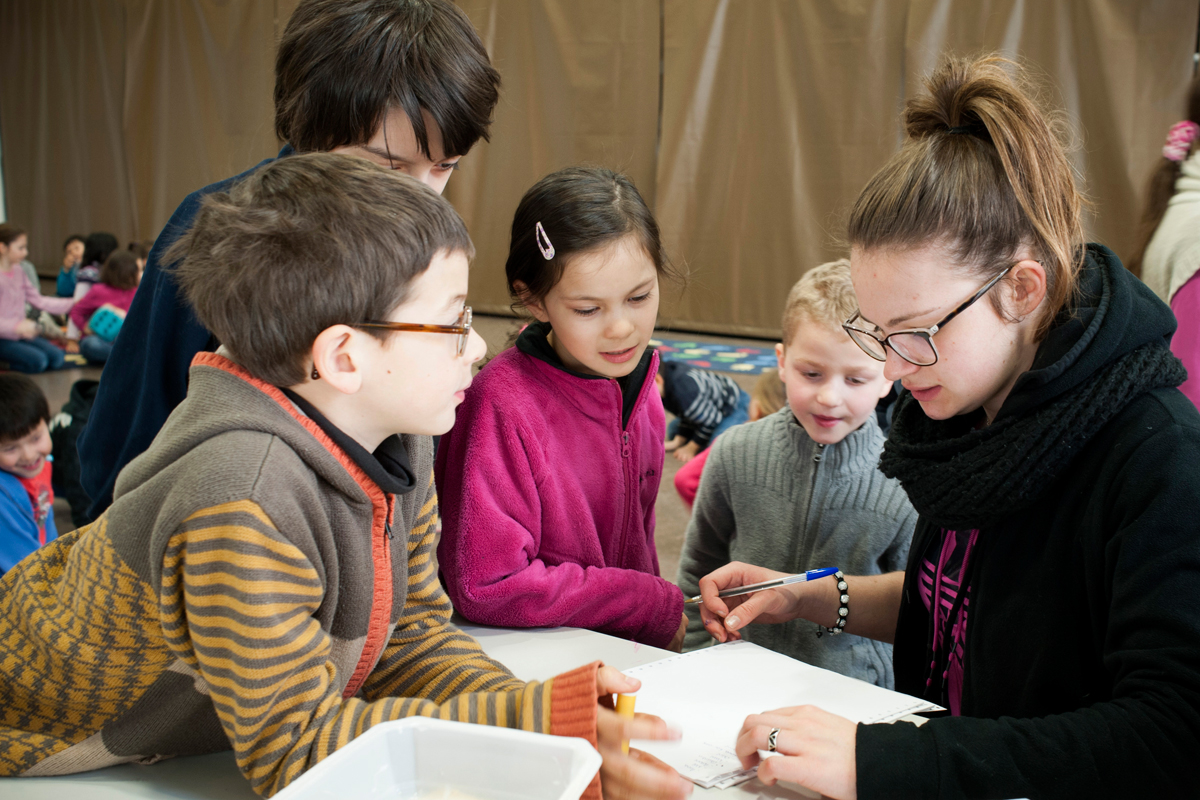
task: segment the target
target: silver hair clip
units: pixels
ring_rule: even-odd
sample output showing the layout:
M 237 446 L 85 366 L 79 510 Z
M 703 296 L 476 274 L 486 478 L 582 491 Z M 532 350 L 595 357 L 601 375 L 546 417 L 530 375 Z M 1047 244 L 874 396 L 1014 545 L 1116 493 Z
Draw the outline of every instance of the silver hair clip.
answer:
M 535 238 L 539 249 L 546 260 L 550 260 L 554 258 L 555 254 L 555 249 L 546 232 L 541 222 L 539 220 L 535 225 Z

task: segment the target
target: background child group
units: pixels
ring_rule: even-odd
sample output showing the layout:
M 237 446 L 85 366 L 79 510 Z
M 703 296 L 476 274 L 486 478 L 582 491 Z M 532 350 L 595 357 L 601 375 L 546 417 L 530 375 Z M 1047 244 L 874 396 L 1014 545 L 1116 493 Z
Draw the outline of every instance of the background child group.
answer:
M 20 619 L 35 606 L 60 629 L 111 642 L 132 655 L 98 665 L 10 663 L 0 673 L 0 694 L 9 698 L 0 774 L 56 774 L 143 757 L 232 746 L 256 791 L 270 795 L 372 723 L 418 713 L 589 738 L 605 759 L 589 797 L 684 797 L 691 784 L 620 740 L 671 736 L 659 719 L 617 720 L 603 701 L 638 684 L 596 663 L 540 683 L 521 684 L 449 623 L 451 605 L 469 619 L 504 626 L 574 625 L 672 649 L 741 637 L 942 704 L 950 713 L 922 724 L 857 725 L 811 707 L 765 710 L 731 734 L 747 766 L 772 745 L 759 777 L 795 781 L 832 797 L 1096 797 L 1191 792 L 1200 732 L 1200 543 L 1190 514 L 1200 501 L 1200 415 L 1177 388 L 1186 373 L 1167 347 L 1176 324 L 1170 310 L 1101 246 L 1084 243 L 1075 178 L 1047 119 L 998 59 L 946 60 L 905 111 L 908 142 L 862 191 L 847 225 L 851 259 L 811 269 L 789 294 L 777 356 L 787 402 L 776 412 L 717 436 L 701 477 L 677 584 L 660 575 L 652 534 L 667 437 L 657 354 L 649 345 L 663 288 L 675 277 L 652 214 L 629 179 L 603 168 L 566 168 L 543 178 L 523 196 L 514 217 L 506 274 L 511 296 L 535 321 L 472 379 L 484 349 L 465 306 L 471 240 L 440 192 L 457 162 L 486 131 L 500 82 L 469 20 L 451 4 L 303 0 L 284 32 L 277 63 L 277 131 L 289 143 L 275 160 L 188 197 L 154 251 L 131 312 L 80 447 L 98 521 L 41 549 L 6 575 L 0 595 L 0 637 L 14 653 L 38 644 Z M 383 53 L 392 39 L 413 43 L 386 92 L 334 100 L 319 89 L 357 70 L 358 50 L 338 47 L 370 23 Z M 147 599 L 136 632 L 101 611 L 83 621 L 74 598 L 105 591 L 98 580 Z M 821 565 L 840 567 L 848 577 L 721 601 L 719 590 Z M 113 713 L 57 727 L 69 701 L 52 692 L 74 680 L 86 683 Z M 896 379 L 906 387 L 886 442 L 873 413 Z M 146 692 L 155 693 L 170 724 L 133 736 Z M 464 92 L 432 92 L 423 79 L 452 74 Z M 685 614 L 681 588 L 704 595 L 698 614 Z M 235 651 L 214 644 L 213 630 L 249 644 Z M 72 566 L 108 563 L 103 580 Z
M 92 364 L 105 364 L 138 285 L 149 252 L 143 243 L 131 243 L 129 250 L 119 250 L 116 238 L 107 233 L 95 233 L 86 238 L 76 235 L 69 236 L 63 245 L 64 260 L 56 282 L 57 298 L 41 295 L 37 273 L 27 260 L 28 236 L 24 229 L 12 223 L 2 223 L 0 227 L 0 359 L 16 372 L 35 373 L 63 368 L 66 349 L 77 350 Z M 63 315 L 65 330 L 52 318 L 51 314 Z

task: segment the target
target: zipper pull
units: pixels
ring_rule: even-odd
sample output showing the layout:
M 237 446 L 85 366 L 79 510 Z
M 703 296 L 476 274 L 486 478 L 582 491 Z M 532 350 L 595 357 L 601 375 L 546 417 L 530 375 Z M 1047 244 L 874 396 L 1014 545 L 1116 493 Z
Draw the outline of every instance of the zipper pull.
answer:
M 628 432 L 623 432 L 622 437 L 622 454 L 623 458 L 627 458 L 630 456 L 631 450 L 629 443 L 629 436 Z
M 393 540 L 392 524 L 390 519 L 385 520 L 385 531 L 387 536 L 389 540 Z
M 387 498 L 385 522 L 385 532 L 389 540 L 393 540 L 392 520 L 394 512 L 394 497 L 390 495 Z

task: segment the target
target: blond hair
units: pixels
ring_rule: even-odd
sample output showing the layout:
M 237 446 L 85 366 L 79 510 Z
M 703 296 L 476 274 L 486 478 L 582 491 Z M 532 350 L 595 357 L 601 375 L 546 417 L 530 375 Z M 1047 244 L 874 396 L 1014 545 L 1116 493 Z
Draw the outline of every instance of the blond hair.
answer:
M 760 374 L 751 392 L 751 399 L 757 403 L 762 416 L 767 416 L 781 409 L 786 402 L 785 386 L 779 376 L 778 370 L 772 368 Z
M 782 324 L 783 344 L 790 343 L 802 318 L 816 323 L 838 328 L 856 313 L 857 302 L 850 276 L 850 261 L 844 258 L 817 266 L 806 273 L 794 284 L 787 297 Z

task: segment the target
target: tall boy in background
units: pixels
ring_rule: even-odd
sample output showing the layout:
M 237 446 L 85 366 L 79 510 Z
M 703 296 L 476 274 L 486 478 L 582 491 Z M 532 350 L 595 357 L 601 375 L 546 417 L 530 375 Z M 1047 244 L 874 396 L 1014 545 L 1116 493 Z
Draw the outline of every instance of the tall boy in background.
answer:
M 702 476 L 684 546 L 677 583 L 687 596 L 699 594 L 699 579 L 731 561 L 742 561 L 789 573 L 834 566 L 847 574 L 878 574 L 905 568 L 917 514 L 897 481 L 885 477 L 877 468 L 884 441 L 874 414 L 877 403 L 892 387 L 883 374 L 883 364 L 867 356 L 840 327 L 858 308 L 845 259 L 811 269 L 790 291 L 783 318 L 783 341 L 776 345 L 780 377 L 786 387 L 787 405 L 767 418 L 728 430 L 713 446 Z M 740 632 L 745 639 L 809 663 L 889 688 L 894 685 L 890 645 L 853 635 L 822 631 L 806 621 L 750 627 Z M 684 649 L 695 649 L 711 642 L 696 607 L 689 605 L 689 623 Z
M 27 377 L 17 373 L 0 373 L 0 576 L 11 569 L 27 555 L 58 536 L 53 510 L 54 495 L 51 483 L 51 441 L 48 429 L 50 417 L 47 400 L 35 383 Z
M 472 23 L 450 0 L 301 0 L 290 18 L 278 46 L 274 95 L 276 135 L 287 144 L 277 157 L 312 151 L 346 152 L 404 172 L 441 192 L 458 162 L 480 138 L 487 138 L 500 80 Z M 123 467 L 148 447 L 169 415 L 187 393 L 189 369 L 195 353 L 215 350 L 220 342 L 182 298 L 172 275 L 161 268 L 162 253 L 191 227 L 204 195 L 226 191 L 250 171 L 199 190 L 185 198 L 166 225 L 150 253 L 142 283 L 107 362 L 89 423 L 79 438 L 82 483 L 93 502 L 89 514 L 93 520 L 110 504 L 116 478 Z
M 268 164 L 229 191 L 205 198 L 191 231 L 165 254 L 200 321 L 221 338 L 222 350 L 195 356 L 187 396 L 147 451 L 122 471 L 112 506 L 93 524 L 60 538 L 0 580 L 0 775 L 48 775 L 82 771 L 124 762 L 234 748 L 239 768 L 259 794 L 271 795 L 377 722 L 419 715 L 588 738 L 604 755 L 603 781 L 614 797 L 683 797 L 687 783 L 671 770 L 621 753 L 621 738 L 666 738 L 665 724 L 645 718 L 624 722 L 596 704 L 599 695 L 636 690 L 638 683 L 596 663 L 543 682 L 521 683 L 450 623 L 451 606 L 437 579 L 434 550 L 438 525 L 431 437 L 449 430 L 485 344 L 471 329 L 466 299 L 471 243 L 461 220 L 447 202 L 426 187 L 355 157 L 308 153 Z

